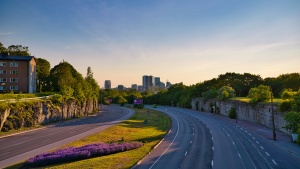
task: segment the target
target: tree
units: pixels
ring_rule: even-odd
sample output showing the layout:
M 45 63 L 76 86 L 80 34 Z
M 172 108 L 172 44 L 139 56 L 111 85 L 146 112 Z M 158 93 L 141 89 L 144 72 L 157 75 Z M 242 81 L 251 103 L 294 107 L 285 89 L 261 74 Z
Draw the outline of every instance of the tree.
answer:
M 26 56 L 30 56 L 29 51 L 27 46 L 17 45 L 11 45 L 7 48 L 7 52 L 11 53 L 9 54 L 11 55 Z
M 46 91 L 46 84 L 47 86 L 48 77 L 50 74 L 50 63 L 45 59 L 40 58 L 36 58 L 36 68 L 37 80 L 38 92 Z
M 0 41 L 0 53 L 4 52 L 8 51 L 7 50 Z
M 297 92 L 295 92 L 291 89 L 286 89 L 282 92 L 281 97 L 283 100 L 291 100 L 293 96 L 297 94 Z
M 269 101 L 271 97 L 271 93 L 270 88 L 269 86 L 259 85 L 258 88 L 254 87 L 256 88 L 251 88 L 249 91 L 248 97 L 250 98 L 250 103 L 256 104 L 257 103 L 261 102 L 265 102 Z
M 221 87 L 218 91 L 218 99 L 223 100 L 223 101 L 228 99 L 234 97 L 234 94 L 235 92 L 233 88 L 229 86 L 225 86 Z
M 127 103 L 127 101 L 124 97 L 120 96 L 118 99 L 118 103 L 122 106 Z
M 217 97 L 218 95 L 218 91 L 214 88 L 210 89 L 208 91 L 202 92 L 202 97 L 204 100 L 205 101 L 209 100 L 207 99 L 212 99 Z
M 284 117 L 284 118 L 287 122 L 287 125 L 285 127 L 286 129 L 291 131 L 292 133 L 296 133 L 298 129 L 300 126 L 300 113 L 295 111 L 291 111 L 291 112 L 286 113 Z
M 89 90 L 86 91 L 89 92 L 89 97 L 88 95 L 87 99 L 97 99 L 99 96 L 100 88 L 98 84 L 94 78 L 93 79 L 93 74 L 90 66 L 89 68 L 88 66 L 87 70 L 87 74 L 85 78 L 86 83 L 87 81 L 87 86 Z

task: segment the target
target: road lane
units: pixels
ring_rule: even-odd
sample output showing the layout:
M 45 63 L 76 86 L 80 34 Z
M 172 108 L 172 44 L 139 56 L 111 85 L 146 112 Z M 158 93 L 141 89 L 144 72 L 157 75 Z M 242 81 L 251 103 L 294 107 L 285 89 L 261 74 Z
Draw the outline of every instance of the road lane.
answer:
M 118 106 L 109 106 L 101 113 L 97 114 L 97 116 L 92 116 L 84 118 L 74 120 L 70 121 L 66 121 L 63 123 L 57 123 L 53 125 L 45 127 L 41 129 L 27 132 L 7 137 L 0 138 L 0 153 L 1 151 L 0 160 L 0 168 L 7 166 L 38 154 L 45 152 L 63 145 L 69 142 L 79 139 L 83 137 L 103 130 L 125 119 L 130 117 L 134 112 L 133 110 Z

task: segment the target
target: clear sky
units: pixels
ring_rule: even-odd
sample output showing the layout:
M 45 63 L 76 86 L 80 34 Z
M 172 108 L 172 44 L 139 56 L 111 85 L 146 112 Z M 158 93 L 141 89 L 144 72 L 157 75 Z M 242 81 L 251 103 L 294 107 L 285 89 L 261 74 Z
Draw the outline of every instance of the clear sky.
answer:
M 105 80 L 111 80 L 113 88 L 120 84 L 129 87 L 133 84 L 142 85 L 142 75 L 151 75 L 160 77 L 163 82 L 169 80 L 172 84 L 182 82 L 186 85 L 191 85 L 205 80 L 209 80 L 227 72 L 246 73 L 256 74 L 262 77 L 276 77 L 281 74 L 287 73 L 300 72 L 300 0 L 294 0 L 0 0 L 0 41 L 7 47 L 12 44 L 28 46 L 31 54 L 39 58 L 43 58 L 49 61 L 52 67 L 64 60 L 73 65 L 85 77 L 87 67 L 91 67 L 95 78 L 102 88 Z

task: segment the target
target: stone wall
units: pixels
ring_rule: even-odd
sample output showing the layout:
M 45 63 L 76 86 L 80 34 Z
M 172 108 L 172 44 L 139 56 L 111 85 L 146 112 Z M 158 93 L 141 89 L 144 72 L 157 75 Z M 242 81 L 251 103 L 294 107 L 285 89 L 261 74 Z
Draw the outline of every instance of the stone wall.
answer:
M 59 121 L 61 121 L 63 115 L 63 119 L 68 119 L 87 115 L 87 113 L 94 112 L 98 110 L 98 101 L 96 100 L 86 101 L 82 104 L 78 104 L 75 100 L 67 102 L 63 106 L 53 105 L 51 101 L 43 102 L 37 102 L 32 104 L 26 105 L 17 109 L 15 108 L 7 108 L 4 110 L 0 110 L 0 132 L 4 125 L 14 118 L 16 122 L 13 121 L 13 123 L 18 123 L 17 125 L 21 127 L 28 127 L 33 126 L 39 124 L 44 124 Z
M 237 114 L 237 118 L 243 120 L 263 125 L 269 128 L 272 128 L 272 108 L 271 104 L 264 104 L 260 103 L 254 106 L 248 103 L 239 101 L 231 100 L 225 101 L 221 101 L 214 99 L 205 101 L 201 98 L 194 98 L 191 103 L 192 109 L 196 109 L 197 108 L 196 104 L 198 103 L 198 110 L 200 111 L 202 110 L 206 112 L 212 112 L 217 113 L 228 117 L 229 112 L 231 107 L 232 107 L 236 108 Z M 284 128 L 282 128 L 286 125 L 286 121 L 283 118 L 283 113 L 279 112 L 279 109 L 277 105 L 273 105 L 274 117 L 274 121 L 276 130 L 279 130 L 285 133 L 286 133 L 290 134 L 291 133 Z M 212 109 L 212 104 L 216 108 Z

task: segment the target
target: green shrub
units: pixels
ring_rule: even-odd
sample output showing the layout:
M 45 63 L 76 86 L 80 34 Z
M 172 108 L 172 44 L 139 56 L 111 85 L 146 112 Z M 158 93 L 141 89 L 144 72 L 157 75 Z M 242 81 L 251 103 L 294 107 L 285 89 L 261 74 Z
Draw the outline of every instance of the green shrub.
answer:
M 143 109 L 144 108 L 144 104 L 134 104 L 134 108 Z
M 284 120 L 286 120 L 287 124 L 284 128 L 287 128 L 285 129 L 292 131 L 290 132 L 295 133 L 299 130 L 298 129 L 300 122 L 300 112 L 291 111 L 287 113 L 284 116 Z
M 292 103 L 289 101 L 285 101 L 281 103 L 280 102 L 279 108 L 281 112 L 286 112 L 291 110 L 292 108 Z
M 236 109 L 233 107 L 231 107 L 229 113 L 228 117 L 231 119 L 235 119 L 236 117 Z

